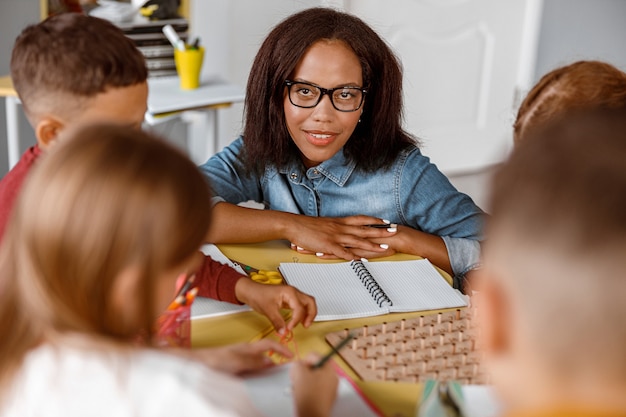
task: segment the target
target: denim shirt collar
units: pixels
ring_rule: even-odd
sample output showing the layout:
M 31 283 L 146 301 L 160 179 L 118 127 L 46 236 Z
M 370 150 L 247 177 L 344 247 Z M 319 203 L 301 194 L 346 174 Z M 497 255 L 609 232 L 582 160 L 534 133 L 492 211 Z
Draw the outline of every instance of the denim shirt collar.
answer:
M 350 161 L 344 156 L 343 148 L 329 159 L 321 163 L 317 166 L 307 169 L 307 173 L 312 171 L 316 174 L 321 174 L 341 187 L 347 182 L 356 167 L 356 161 Z M 279 173 L 286 175 L 293 180 L 293 173 L 298 173 L 301 177 L 306 174 L 304 171 L 304 167 L 300 161 L 295 161 L 278 169 Z

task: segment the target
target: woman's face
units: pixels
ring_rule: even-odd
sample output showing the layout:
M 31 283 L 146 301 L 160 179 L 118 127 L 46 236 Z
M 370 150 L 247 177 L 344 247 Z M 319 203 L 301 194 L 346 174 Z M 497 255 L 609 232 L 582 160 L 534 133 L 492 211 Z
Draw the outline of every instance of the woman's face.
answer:
M 362 107 L 358 110 L 353 112 L 342 112 L 335 109 L 332 104 L 328 95 L 324 95 L 319 103 L 314 108 L 301 108 L 291 104 L 288 94 L 286 87 L 283 104 L 286 124 L 292 139 L 298 148 L 305 166 L 309 168 L 329 159 L 343 147 L 349 139 L 355 129 L 361 115 Z M 358 57 L 354 53 L 343 41 L 335 41 L 322 40 L 313 44 L 302 57 L 291 76 L 291 81 L 307 82 L 328 89 L 339 87 L 363 87 L 362 70 Z

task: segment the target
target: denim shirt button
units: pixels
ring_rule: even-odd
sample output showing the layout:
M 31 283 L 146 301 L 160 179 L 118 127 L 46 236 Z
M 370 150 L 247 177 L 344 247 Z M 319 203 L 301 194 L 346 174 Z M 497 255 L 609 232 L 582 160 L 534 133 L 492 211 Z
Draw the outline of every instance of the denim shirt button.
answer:
M 313 172 L 315 175 L 319 175 L 319 171 L 316 169 L 314 169 Z
M 294 172 L 293 171 L 290 175 L 290 178 L 293 180 L 297 180 L 298 178 L 298 174 Z

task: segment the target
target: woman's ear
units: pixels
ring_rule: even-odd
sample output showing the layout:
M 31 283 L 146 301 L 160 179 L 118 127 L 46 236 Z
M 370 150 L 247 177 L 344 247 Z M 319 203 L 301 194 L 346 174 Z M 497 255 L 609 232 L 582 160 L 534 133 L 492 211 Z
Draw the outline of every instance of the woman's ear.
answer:
M 39 147 L 42 149 L 44 149 L 51 145 L 56 139 L 58 135 L 65 126 L 63 122 L 58 119 L 50 116 L 45 116 L 36 124 L 35 129 L 35 133 Z

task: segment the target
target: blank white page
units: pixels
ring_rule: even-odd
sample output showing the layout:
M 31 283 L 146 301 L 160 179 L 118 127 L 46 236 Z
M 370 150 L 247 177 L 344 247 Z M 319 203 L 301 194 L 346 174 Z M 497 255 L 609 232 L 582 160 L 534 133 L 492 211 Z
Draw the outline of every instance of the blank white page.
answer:
M 459 292 L 451 287 L 441 275 L 427 259 L 422 260 L 406 261 L 363 262 L 365 265 L 393 303 L 389 310 L 393 312 L 419 311 L 467 306 L 466 298 Z
M 291 364 L 288 364 L 267 369 L 258 373 L 248 374 L 243 377 L 243 382 L 252 404 L 265 415 L 275 417 L 291 417 L 296 416 L 291 385 L 291 380 L 289 375 Z M 356 388 L 342 374 L 339 379 L 336 400 L 329 417 L 374 417 L 381 416 L 369 406 L 366 399 L 362 397 L 362 393 Z
M 191 319 L 196 319 L 201 318 L 212 317 L 248 311 L 253 311 L 248 305 L 240 305 L 208 298 L 200 297 L 196 297 L 191 306 Z
M 363 317 L 379 315 L 388 313 L 388 308 L 380 308 L 363 285 L 348 262 L 342 263 L 325 264 L 297 263 L 281 263 L 279 269 L 287 283 L 310 295 L 314 296 L 317 304 L 318 313 L 314 321 L 320 321 Z

